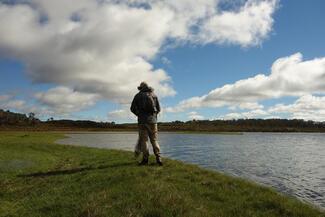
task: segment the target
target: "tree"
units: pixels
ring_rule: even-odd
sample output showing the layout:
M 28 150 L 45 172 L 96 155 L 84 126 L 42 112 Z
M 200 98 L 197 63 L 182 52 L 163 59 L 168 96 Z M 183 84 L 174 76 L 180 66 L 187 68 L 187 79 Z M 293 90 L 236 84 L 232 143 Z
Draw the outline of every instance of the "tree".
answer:
M 35 113 L 31 112 L 28 114 L 28 118 L 31 120 L 34 120 L 35 118 Z

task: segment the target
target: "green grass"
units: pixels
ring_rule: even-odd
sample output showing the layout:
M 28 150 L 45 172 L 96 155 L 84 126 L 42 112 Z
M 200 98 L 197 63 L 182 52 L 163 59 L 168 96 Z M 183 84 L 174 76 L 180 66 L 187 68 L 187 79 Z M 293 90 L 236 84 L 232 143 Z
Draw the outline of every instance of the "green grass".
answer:
M 137 165 L 132 153 L 121 151 L 59 145 L 54 144 L 55 140 L 62 138 L 62 134 L 48 133 L 0 133 L 0 216 L 34 217 L 43 216 L 49 217 L 78 216 L 138 216 L 149 217 L 172 216 L 190 217 L 209 216 L 217 217 L 228 216 L 264 216 L 268 217 L 289 216 L 306 217 L 325 216 L 320 210 L 292 198 L 282 196 L 273 190 L 245 181 L 176 161 L 165 159 L 165 166 L 159 167 L 154 164 L 143 167 Z

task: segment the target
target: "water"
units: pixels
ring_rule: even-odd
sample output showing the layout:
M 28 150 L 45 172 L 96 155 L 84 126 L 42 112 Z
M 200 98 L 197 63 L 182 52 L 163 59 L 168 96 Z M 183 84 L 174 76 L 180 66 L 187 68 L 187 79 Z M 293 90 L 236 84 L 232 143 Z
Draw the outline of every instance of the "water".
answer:
M 200 165 L 203 167 L 217 170 L 235 176 L 246 178 L 268 186 L 271 186 L 284 193 L 312 203 L 325 209 L 325 134 L 315 133 L 245 133 L 241 135 L 195 134 L 159 133 L 159 141 L 163 156 L 183 161 Z M 92 147 L 121 149 L 133 151 L 134 145 L 138 135 L 134 132 L 129 133 L 69 134 L 69 138 L 57 142 L 64 144 L 75 144 Z

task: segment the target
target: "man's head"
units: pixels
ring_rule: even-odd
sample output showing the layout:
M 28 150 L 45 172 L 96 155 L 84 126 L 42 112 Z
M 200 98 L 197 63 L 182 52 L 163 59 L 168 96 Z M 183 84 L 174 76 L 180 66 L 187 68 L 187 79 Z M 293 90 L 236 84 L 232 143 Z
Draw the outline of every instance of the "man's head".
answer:
M 145 89 L 149 89 L 149 87 L 147 83 L 143 81 L 143 83 L 142 81 L 138 87 L 138 91 L 139 89 L 140 91 Z

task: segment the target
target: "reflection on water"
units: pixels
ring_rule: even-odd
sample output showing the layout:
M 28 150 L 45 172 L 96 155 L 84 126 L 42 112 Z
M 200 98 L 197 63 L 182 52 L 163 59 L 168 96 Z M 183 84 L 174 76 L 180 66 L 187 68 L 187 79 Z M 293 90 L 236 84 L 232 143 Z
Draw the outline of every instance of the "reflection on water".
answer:
M 325 208 L 325 134 L 309 133 L 245 133 L 241 135 L 196 134 L 160 133 L 159 140 L 163 156 L 183 161 L 200 165 L 204 167 L 218 170 L 232 175 L 251 179 L 260 183 L 272 186 L 284 193 L 295 196 L 301 199 L 308 201 Z M 66 144 L 75 144 L 93 147 L 121 149 L 132 151 L 137 137 L 137 133 L 129 133 L 72 134 L 69 134 L 70 138 L 60 140 L 59 143 Z

